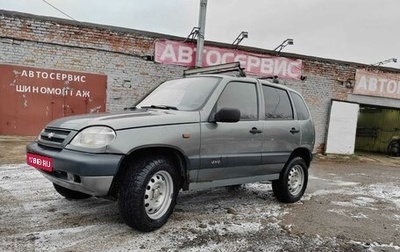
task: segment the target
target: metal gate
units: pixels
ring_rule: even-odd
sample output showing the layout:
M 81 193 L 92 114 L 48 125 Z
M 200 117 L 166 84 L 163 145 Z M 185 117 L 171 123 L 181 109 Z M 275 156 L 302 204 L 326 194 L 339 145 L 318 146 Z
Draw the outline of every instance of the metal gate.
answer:
M 50 121 L 64 116 L 103 112 L 105 111 L 106 97 L 106 89 L 107 75 L 49 69 L 44 69 L 31 67 L 12 65 L 0 65 L 0 135 L 17 135 L 24 136 L 37 135 L 44 126 Z

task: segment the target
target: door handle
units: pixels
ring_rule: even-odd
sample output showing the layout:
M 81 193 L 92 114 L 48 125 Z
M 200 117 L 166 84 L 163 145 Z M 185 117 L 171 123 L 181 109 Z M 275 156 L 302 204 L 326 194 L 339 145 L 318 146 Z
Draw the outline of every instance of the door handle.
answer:
M 292 129 L 291 127 L 290 133 L 295 134 L 295 133 L 299 133 L 301 131 L 299 130 L 295 130 L 297 129 L 293 127 Z
M 251 134 L 258 134 L 262 133 L 262 131 L 257 129 L 258 128 L 254 127 L 249 131 Z

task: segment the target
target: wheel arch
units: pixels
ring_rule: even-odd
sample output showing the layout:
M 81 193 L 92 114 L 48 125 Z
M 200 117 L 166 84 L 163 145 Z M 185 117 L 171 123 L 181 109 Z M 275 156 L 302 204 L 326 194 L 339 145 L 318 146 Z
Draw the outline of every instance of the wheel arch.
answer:
M 177 171 L 180 176 L 180 183 L 179 187 L 183 188 L 187 187 L 187 175 L 188 177 L 187 169 L 189 162 L 185 155 L 180 151 L 176 149 L 171 147 L 159 146 L 153 146 L 134 150 L 124 157 L 121 163 L 117 173 L 113 180 L 111 188 L 108 195 L 113 198 L 118 198 L 118 191 L 121 184 L 124 176 L 128 170 L 130 166 L 130 164 L 136 160 L 141 159 L 148 156 L 154 156 L 158 155 L 163 156 L 171 161 L 177 169 Z
M 306 148 L 296 148 L 291 154 L 287 162 L 291 162 L 289 161 L 296 157 L 301 157 L 303 159 L 307 166 L 308 169 L 310 165 L 313 157 L 311 152 Z

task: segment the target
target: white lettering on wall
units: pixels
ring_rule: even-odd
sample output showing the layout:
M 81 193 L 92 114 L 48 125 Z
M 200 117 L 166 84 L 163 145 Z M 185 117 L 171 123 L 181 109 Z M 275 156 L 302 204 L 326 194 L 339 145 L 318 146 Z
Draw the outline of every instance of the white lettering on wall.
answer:
M 65 96 L 74 96 L 86 98 L 90 98 L 90 91 L 88 90 L 76 90 L 76 93 L 72 88 L 66 87 L 61 88 L 49 87 L 44 87 L 25 85 L 16 85 L 15 88 L 16 92 L 21 93 L 34 93 L 46 95 Z
M 22 70 L 21 75 L 21 77 L 34 78 L 46 80 L 50 79 L 51 80 L 74 82 L 85 83 L 86 81 L 86 77 L 85 75 L 73 74 L 69 74 L 57 72 L 52 72 L 32 70 Z
M 179 62 L 188 63 L 192 62 L 193 60 L 193 56 L 192 58 L 193 52 L 192 48 L 188 47 L 181 46 L 179 47 L 178 60 Z
M 173 44 L 168 44 L 163 51 L 160 58 L 162 61 L 166 61 L 170 60 L 175 61 L 177 60 L 175 54 L 174 49 L 172 45 Z
M 260 54 L 251 53 L 244 51 L 216 47 L 204 46 L 203 63 L 203 67 L 239 61 L 241 65 L 248 73 L 262 76 L 278 76 L 282 78 L 295 79 L 300 79 L 301 75 L 302 64 L 302 60 L 297 60 Z M 164 64 L 172 64 L 193 67 L 195 63 L 195 53 L 196 51 L 195 44 L 173 41 L 157 41 L 155 47 L 155 61 Z

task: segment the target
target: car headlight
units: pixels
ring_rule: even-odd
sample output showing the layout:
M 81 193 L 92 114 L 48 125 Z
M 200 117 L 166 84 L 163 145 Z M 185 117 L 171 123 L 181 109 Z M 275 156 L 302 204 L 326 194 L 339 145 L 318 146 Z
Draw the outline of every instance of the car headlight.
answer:
M 78 147 L 93 148 L 100 148 L 105 146 L 109 144 L 115 139 L 116 135 L 115 131 L 112 129 L 108 127 L 100 126 L 92 126 L 94 127 L 89 127 L 83 130 L 76 135 L 71 142 L 70 145 Z

